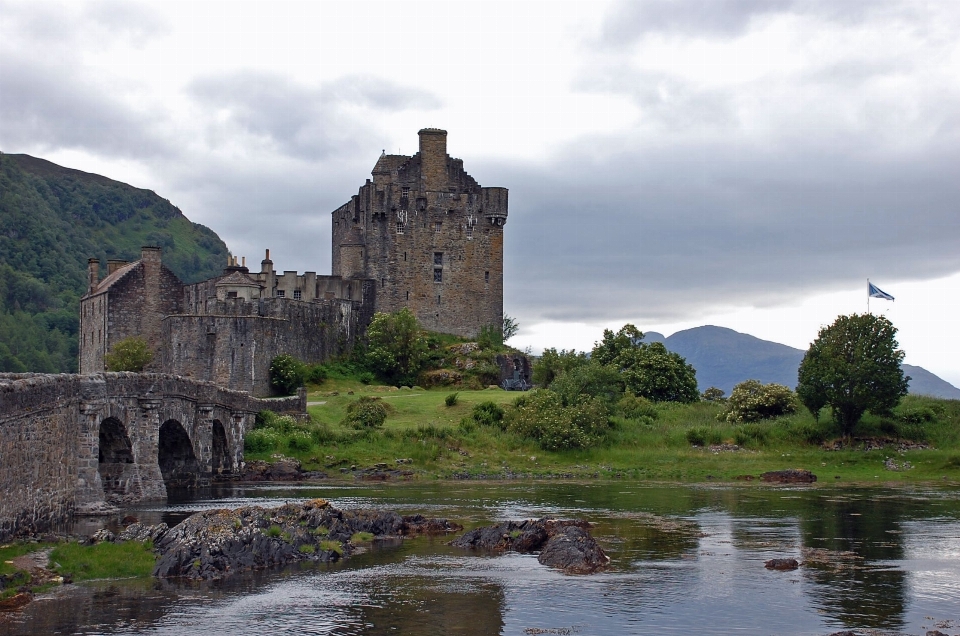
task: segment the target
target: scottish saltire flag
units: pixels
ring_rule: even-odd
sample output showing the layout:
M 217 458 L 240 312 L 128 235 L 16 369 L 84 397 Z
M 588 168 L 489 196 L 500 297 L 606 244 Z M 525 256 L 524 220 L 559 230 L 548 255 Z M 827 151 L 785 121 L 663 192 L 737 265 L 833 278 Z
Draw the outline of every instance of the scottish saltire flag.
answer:
M 868 282 L 868 297 L 879 298 L 893 301 L 895 300 L 893 296 L 881 290 L 873 284 Z

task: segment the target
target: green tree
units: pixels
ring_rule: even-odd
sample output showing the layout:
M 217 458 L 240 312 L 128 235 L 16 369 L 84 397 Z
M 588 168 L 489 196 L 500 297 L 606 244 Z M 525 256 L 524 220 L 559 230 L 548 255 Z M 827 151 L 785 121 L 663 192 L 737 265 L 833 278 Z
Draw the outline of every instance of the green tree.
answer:
M 281 354 L 273 358 L 269 370 L 270 384 L 283 395 L 293 395 L 299 387 L 304 385 L 308 370 L 305 364 L 289 354 Z
M 644 334 L 631 324 L 627 324 L 615 333 L 610 330 L 604 330 L 603 339 L 595 345 L 590 360 L 614 368 L 619 371 L 623 389 L 653 401 L 697 402 L 700 398 L 695 371 L 681 355 L 668 351 L 662 343 L 643 343 Z
M 153 354 L 145 340 L 139 337 L 129 337 L 118 342 L 112 347 L 111 351 L 105 354 L 104 359 L 106 370 L 116 372 L 122 371 L 141 372 L 152 360 Z
M 534 363 L 532 371 L 532 379 L 534 384 L 539 387 L 546 388 L 561 374 L 590 363 L 586 353 L 573 350 L 558 350 L 554 348 L 549 348 L 544 350 L 542 354 Z
M 376 313 L 367 331 L 368 342 L 366 360 L 368 366 L 389 382 L 412 385 L 421 369 L 428 351 L 426 339 L 417 319 L 409 309 L 404 308 L 398 312 L 390 314 Z
M 904 353 L 897 348 L 896 329 L 889 320 L 881 316 L 853 314 L 849 316 L 841 316 L 831 325 L 822 329 L 806 353 L 799 368 L 798 396 L 803 404 L 816 416 L 824 406 L 829 405 L 844 437 L 850 435 L 866 411 L 880 414 L 887 413 L 896 406 L 907 392 L 909 377 L 904 375 L 901 366 Z
M 505 313 L 503 314 L 502 335 L 502 341 L 505 342 L 509 340 L 519 332 L 519 323 L 512 317 Z

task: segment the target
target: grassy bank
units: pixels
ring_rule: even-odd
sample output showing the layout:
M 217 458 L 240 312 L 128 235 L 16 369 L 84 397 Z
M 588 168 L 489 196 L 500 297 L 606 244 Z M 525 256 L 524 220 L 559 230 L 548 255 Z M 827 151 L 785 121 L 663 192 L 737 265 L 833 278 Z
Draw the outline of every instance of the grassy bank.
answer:
M 546 477 L 624 478 L 691 481 L 726 480 L 786 468 L 806 468 L 823 480 L 890 481 L 960 480 L 960 402 L 912 396 L 906 398 L 892 418 L 866 417 L 857 431 L 858 440 L 838 450 L 827 450 L 840 437 L 829 420 L 815 421 L 808 412 L 751 424 L 735 425 L 716 421 L 721 406 L 708 402 L 685 405 L 669 403 L 657 404 L 654 416 L 632 420 L 616 417 L 602 444 L 588 450 L 543 451 L 536 442 L 501 428 L 470 423 L 474 405 L 489 401 L 508 406 L 519 394 L 498 390 L 460 391 L 452 407 L 445 403 L 450 390 L 427 391 L 364 385 L 343 380 L 312 388 L 309 395 L 311 423 L 268 431 L 268 448 L 248 449 L 246 458 L 269 460 L 279 454 L 299 458 L 305 470 L 322 470 L 335 477 L 342 469 L 383 463 L 429 478 L 517 476 Z M 362 395 L 379 396 L 390 411 L 382 429 L 357 431 L 343 422 L 348 406 Z M 869 450 L 879 442 L 886 447 Z

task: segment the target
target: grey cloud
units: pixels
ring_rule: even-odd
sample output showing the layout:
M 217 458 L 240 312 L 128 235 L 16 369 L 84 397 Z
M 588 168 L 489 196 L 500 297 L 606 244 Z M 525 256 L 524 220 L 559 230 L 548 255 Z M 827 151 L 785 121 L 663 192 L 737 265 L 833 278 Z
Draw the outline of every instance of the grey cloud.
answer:
M 955 145 L 928 146 L 924 159 L 891 156 L 869 159 L 800 146 L 768 150 L 743 145 L 706 143 L 695 146 L 661 148 L 599 162 L 572 154 L 548 167 L 486 165 L 482 171 L 511 189 L 511 214 L 506 229 L 506 309 L 523 320 L 607 320 L 615 316 L 668 320 L 703 315 L 725 305 L 768 304 L 853 284 L 870 277 L 891 282 L 944 275 L 960 270 L 960 217 L 955 213 L 960 187 L 953 173 L 960 157 Z M 582 140 L 593 155 L 605 139 Z
M 171 154 L 172 148 L 154 128 L 159 123 L 152 115 L 135 112 L 115 97 L 114 92 L 76 68 L 48 65 L 31 58 L 6 54 L 3 60 L 3 71 L 0 75 L 0 139 L 5 151 L 15 151 L 21 147 L 62 148 L 81 148 L 110 156 L 139 157 Z
M 804 13 L 842 24 L 856 24 L 873 16 L 904 17 L 914 13 L 917 9 L 911 3 L 899 0 L 767 0 L 622 0 L 617 3 L 604 21 L 600 46 L 629 44 L 651 33 L 723 36 L 736 36 L 746 31 L 753 19 L 777 13 Z
M 103 0 L 98 2 L 73 5 L 69 3 L 33 2 L 0 2 L 0 10 L 4 17 L 6 35 L 18 41 L 28 42 L 33 46 L 42 46 L 49 52 L 61 51 L 70 56 L 74 52 L 79 43 L 96 47 L 107 47 L 121 39 L 137 44 L 169 32 L 169 24 L 151 8 L 141 3 L 126 2 L 121 0 Z
M 270 140 L 283 153 L 303 159 L 320 160 L 334 156 L 348 155 L 357 149 L 377 144 L 369 122 L 352 111 L 357 107 L 383 111 L 400 111 L 414 108 L 427 109 L 439 107 L 439 100 L 430 94 L 416 89 L 402 87 L 382 79 L 366 76 L 350 76 L 316 87 L 302 85 L 276 74 L 268 73 L 243 72 L 230 75 L 204 78 L 194 81 L 189 88 L 189 93 L 206 109 L 227 109 L 231 123 L 250 134 Z

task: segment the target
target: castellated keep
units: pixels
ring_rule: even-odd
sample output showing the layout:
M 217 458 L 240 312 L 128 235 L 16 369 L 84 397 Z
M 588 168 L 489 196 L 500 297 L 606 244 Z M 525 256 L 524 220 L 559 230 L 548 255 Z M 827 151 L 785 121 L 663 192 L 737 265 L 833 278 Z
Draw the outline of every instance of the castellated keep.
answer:
M 503 312 L 503 228 L 508 214 L 508 193 L 506 188 L 480 186 L 463 168 L 463 161 L 447 155 L 447 131 L 429 128 L 419 131 L 419 152 L 413 156 L 383 154 L 374 167 L 371 176 L 350 201 L 333 212 L 332 274 L 347 279 L 367 279 L 375 282 L 377 312 L 394 312 L 409 307 L 426 330 L 472 337 L 485 325 L 501 325 Z
M 409 307 L 426 330 L 475 337 L 483 326 L 503 324 L 503 230 L 507 217 L 507 188 L 481 187 L 463 168 L 463 162 L 446 154 L 446 130 L 421 129 L 419 152 L 412 156 L 382 154 L 359 193 L 332 213 L 332 273 L 328 276 L 313 272 L 275 271 L 268 249 L 259 272 L 250 271 L 244 262 L 232 256 L 221 276 L 194 284 L 185 284 L 163 264 L 160 248 L 144 247 L 138 262 L 108 261 L 106 276 L 101 279 L 99 260 L 89 259 L 87 292 L 81 299 L 80 336 L 80 373 L 104 371 L 104 356 L 118 342 L 132 336 L 144 338 L 155 355 L 148 370 L 185 376 L 258 395 L 270 394 L 268 369 L 274 356 L 287 353 L 311 364 L 348 353 L 377 312 L 393 312 Z

